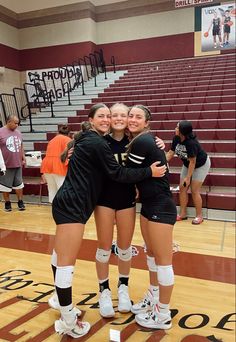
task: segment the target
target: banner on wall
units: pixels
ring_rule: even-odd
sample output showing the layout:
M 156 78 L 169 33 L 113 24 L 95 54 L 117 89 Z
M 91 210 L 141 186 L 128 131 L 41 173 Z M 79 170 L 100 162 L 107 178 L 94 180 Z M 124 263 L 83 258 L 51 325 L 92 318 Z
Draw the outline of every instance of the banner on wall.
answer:
M 201 20 L 202 24 L 201 29 L 201 48 L 202 52 L 209 51 L 231 49 L 235 48 L 235 3 L 227 3 L 227 4 L 209 7 L 202 8 L 202 16 Z
M 215 0 L 175 0 L 175 7 L 177 8 L 189 6 L 196 5 L 200 5 L 210 3 L 211 3 Z

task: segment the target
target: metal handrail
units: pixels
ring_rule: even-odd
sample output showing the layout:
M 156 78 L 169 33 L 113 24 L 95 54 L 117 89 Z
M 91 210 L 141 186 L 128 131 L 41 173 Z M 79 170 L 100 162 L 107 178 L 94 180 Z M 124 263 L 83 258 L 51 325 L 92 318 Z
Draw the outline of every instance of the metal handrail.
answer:
M 115 74 L 116 72 L 115 59 L 115 58 L 113 55 L 111 58 L 111 63 L 113 66 L 113 70 Z
M 5 122 L 9 114 L 13 114 L 17 116 L 19 120 L 19 124 L 21 120 L 17 106 L 16 101 L 14 94 L 1 93 L 0 96 L 0 100 L 2 104 L 2 108 L 4 116 Z M 8 98 L 12 99 L 10 101 L 4 100 L 4 98 L 8 99 Z M 13 102 L 12 100 L 13 98 Z
M 51 116 L 54 117 L 53 106 L 54 100 L 56 101 L 64 95 L 68 94 L 68 104 L 71 105 L 71 100 L 70 93 L 81 85 L 82 89 L 82 94 L 85 95 L 84 82 L 86 74 L 87 80 L 94 78 L 94 86 L 97 87 L 97 74 L 104 72 L 105 78 L 107 80 L 106 65 L 103 54 L 103 50 L 101 49 L 98 51 L 94 51 L 72 63 L 58 68 L 58 70 L 53 70 L 43 73 L 41 79 L 38 72 L 28 72 L 29 79 L 34 83 L 25 82 L 23 89 L 15 87 L 13 90 L 13 94 L 0 94 L 0 99 L 2 106 L 2 110 L 5 118 L 14 111 L 19 118 L 19 120 L 25 119 L 29 116 L 30 124 L 30 131 L 33 132 L 31 110 L 34 107 L 41 111 L 42 106 L 51 106 Z M 114 73 L 116 72 L 114 55 L 112 56 L 111 63 L 113 66 Z M 4 98 L 6 96 L 11 99 L 8 104 Z M 8 110 L 10 106 L 14 106 L 14 109 Z M 88 67 L 88 66 L 90 66 L 90 71 Z

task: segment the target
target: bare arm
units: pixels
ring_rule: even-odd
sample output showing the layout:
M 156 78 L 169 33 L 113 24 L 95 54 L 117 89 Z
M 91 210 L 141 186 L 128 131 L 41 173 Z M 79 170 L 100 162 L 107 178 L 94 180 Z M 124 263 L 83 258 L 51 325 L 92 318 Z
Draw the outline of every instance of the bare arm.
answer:
M 167 152 L 166 153 L 166 157 L 168 163 L 174 156 L 174 151 L 170 150 Z
M 23 146 L 23 144 L 21 144 L 22 159 L 22 165 L 26 165 L 26 161 L 25 154 Z

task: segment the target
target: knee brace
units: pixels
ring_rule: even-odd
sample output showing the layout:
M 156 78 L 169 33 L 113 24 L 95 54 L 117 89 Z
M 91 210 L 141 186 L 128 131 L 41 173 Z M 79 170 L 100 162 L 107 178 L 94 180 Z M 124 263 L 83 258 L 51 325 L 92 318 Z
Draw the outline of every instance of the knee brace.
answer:
M 125 250 L 121 249 L 117 246 L 118 252 L 118 258 L 123 261 L 130 261 L 132 257 L 132 249 L 131 245 L 128 249 Z
M 63 266 L 61 267 L 57 267 L 57 269 L 55 281 L 55 286 L 61 288 L 61 289 L 65 289 L 71 287 L 72 285 L 73 274 L 74 270 L 74 266 Z
M 111 250 L 109 250 L 109 251 L 97 248 L 96 255 L 96 260 L 102 263 L 107 263 L 109 260 L 111 252 Z
M 149 271 L 153 272 L 157 272 L 157 266 L 155 262 L 155 258 L 153 257 L 151 257 L 147 255 L 147 264 Z
M 157 267 L 157 271 L 158 281 L 160 285 L 165 286 L 169 286 L 174 285 L 174 274 L 172 265 L 162 266 L 158 265 Z

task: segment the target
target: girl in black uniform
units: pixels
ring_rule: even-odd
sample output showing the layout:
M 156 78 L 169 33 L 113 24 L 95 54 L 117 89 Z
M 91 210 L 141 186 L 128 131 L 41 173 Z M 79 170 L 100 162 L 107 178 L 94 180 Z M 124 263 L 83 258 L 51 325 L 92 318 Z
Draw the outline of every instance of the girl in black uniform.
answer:
M 131 303 L 128 291 L 128 283 L 131 264 L 132 252 L 131 242 L 133 235 L 135 223 L 135 196 L 136 198 L 135 184 L 123 184 L 111 179 L 106 179 L 94 213 L 96 225 L 98 242 L 98 248 L 96 254 L 96 266 L 99 285 L 99 306 L 101 317 L 113 317 L 115 314 L 112 303 L 111 296 L 111 292 L 109 286 L 109 261 L 114 231 L 114 221 L 116 222 L 117 234 L 118 264 L 119 275 L 118 290 L 118 310 L 121 312 L 129 312 L 131 308 Z M 125 105 L 121 103 L 116 103 L 110 108 L 111 114 L 111 134 L 104 135 L 118 163 L 124 166 L 126 159 L 126 150 L 129 143 L 129 138 L 125 133 L 127 126 L 128 112 L 129 108 Z
M 161 177 L 164 175 L 166 167 L 156 167 L 157 163 L 139 170 L 124 168 L 117 163 L 108 144 L 102 136 L 110 129 L 110 110 L 103 104 L 97 104 L 91 108 L 89 115 L 89 120 L 92 126 L 91 130 L 82 133 L 79 138 L 75 143 L 74 151 L 70 161 L 67 175 L 63 184 L 57 193 L 52 204 L 52 211 L 54 219 L 57 225 L 55 240 L 55 248 L 52 257 L 53 272 L 55 279 L 55 286 L 59 302 L 59 307 L 61 315 L 60 319 L 55 321 L 55 330 L 60 334 L 67 334 L 75 338 L 85 335 L 90 330 L 90 324 L 87 322 L 79 322 L 78 319 L 79 312 L 73 308 L 72 299 L 72 281 L 75 263 L 82 240 L 85 225 L 95 207 L 103 186 L 104 178 L 109 177 L 124 182 L 136 182 L 152 176 Z
M 223 39 L 223 45 L 225 48 L 228 44 L 229 45 L 230 28 L 231 21 L 231 17 L 229 16 L 229 12 L 230 11 L 226 10 L 224 15 L 223 18 L 223 30 L 224 34 Z
M 154 179 L 147 179 L 136 183 L 139 193 L 142 205 L 140 219 L 142 234 L 149 254 L 154 256 L 157 270 L 156 275 L 159 285 L 159 300 L 156 301 L 149 312 L 143 313 L 136 314 L 136 322 L 142 326 L 149 328 L 160 329 L 169 329 L 171 326 L 171 320 L 169 304 L 174 283 L 174 276 L 172 264 L 172 240 L 173 226 L 176 220 L 176 207 L 169 187 L 168 174 L 165 174 L 162 178 Z M 148 108 L 141 105 L 137 105 L 130 108 L 128 119 L 128 128 L 134 138 L 131 142 L 128 149 L 127 166 L 140 168 L 150 164 L 157 159 L 161 161 L 161 165 L 167 165 L 167 163 L 164 151 L 156 147 L 155 140 L 149 131 L 149 122 L 151 119 L 151 114 Z
M 207 154 L 203 149 L 193 133 L 191 122 L 183 120 L 179 122 L 175 130 L 175 136 L 173 139 L 171 149 L 166 153 L 167 161 L 171 160 L 175 153 L 183 162 L 183 166 L 181 172 L 179 189 L 180 187 L 180 213 L 177 217 L 177 221 L 186 220 L 187 218 L 188 188 L 191 187 L 192 196 L 196 211 L 196 216 L 192 222 L 192 224 L 199 224 L 203 222 L 202 213 L 202 200 L 200 191 L 203 183 L 209 171 L 211 165 L 209 156 Z
M 215 11 L 213 19 L 211 21 L 210 28 L 209 26 L 208 33 L 210 30 L 212 26 L 212 34 L 213 38 L 214 48 L 217 48 L 217 41 L 216 37 L 218 36 L 220 47 L 223 47 L 222 43 L 221 32 L 221 18 L 217 15 L 217 11 L 216 13 Z
M 118 268 L 119 272 L 118 293 L 118 310 L 121 312 L 129 312 L 131 309 L 131 303 L 128 290 L 129 273 L 130 273 L 132 253 L 131 241 L 133 236 L 135 224 L 135 202 L 136 192 L 134 184 L 123 184 L 108 178 L 106 179 L 94 213 L 96 224 L 98 243 L 98 248 L 96 254 L 96 266 L 100 292 L 99 303 L 100 313 L 102 317 L 113 317 L 115 314 L 112 303 L 111 296 L 111 292 L 109 286 L 109 261 L 114 231 L 114 221 L 116 222 L 117 234 Z M 104 136 L 108 143 L 118 163 L 124 166 L 126 161 L 126 151 L 130 140 L 127 134 L 127 121 L 129 108 L 122 103 L 116 103 L 110 108 L 111 114 L 111 133 Z M 159 146 L 164 148 L 162 140 L 158 139 Z

